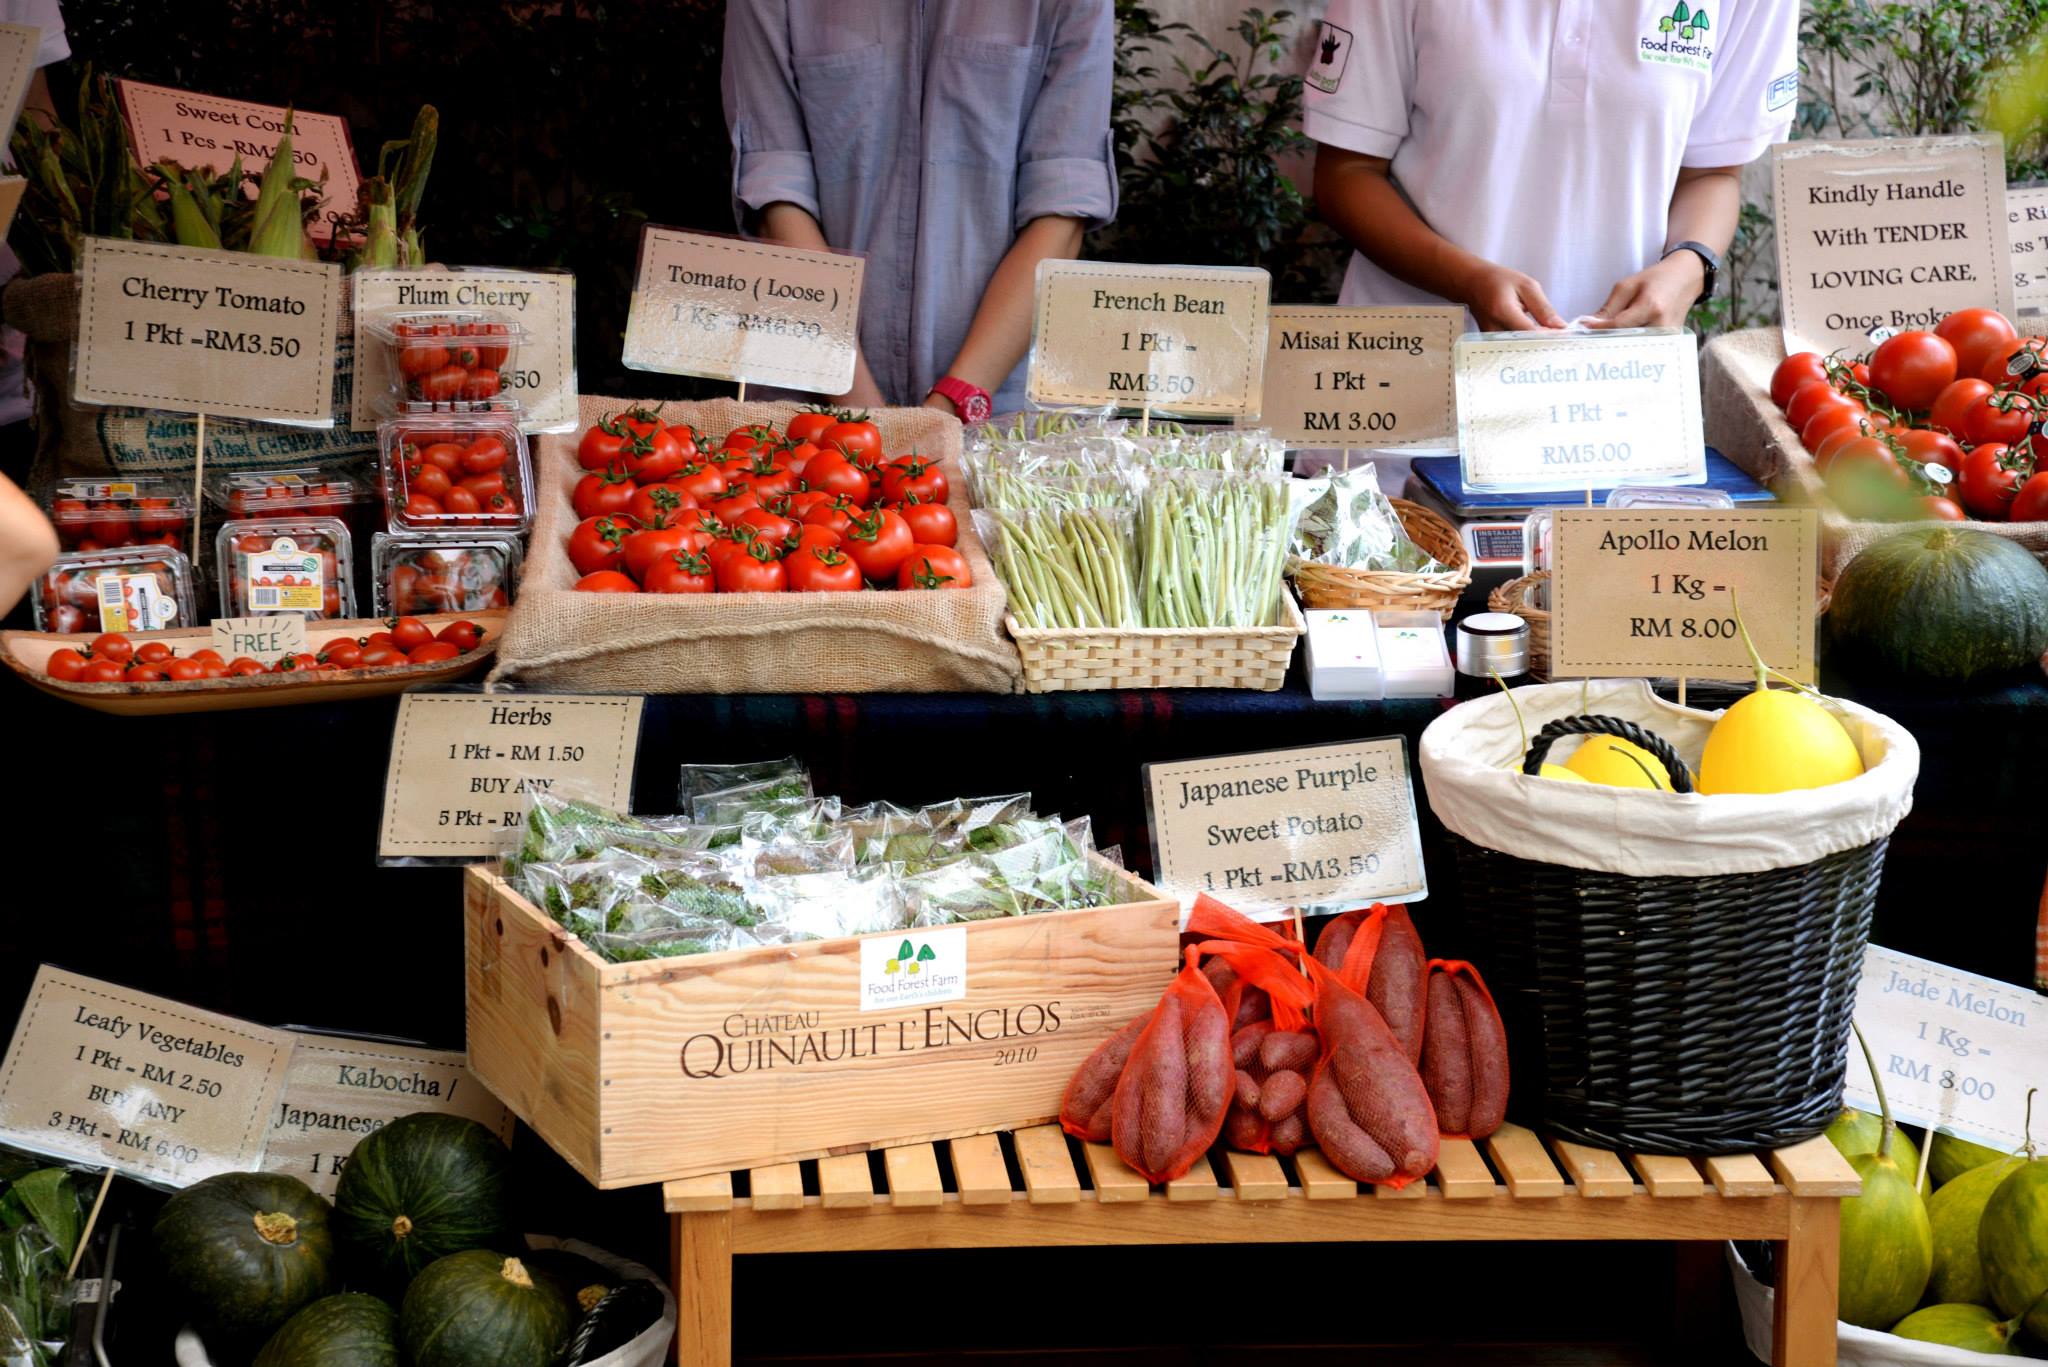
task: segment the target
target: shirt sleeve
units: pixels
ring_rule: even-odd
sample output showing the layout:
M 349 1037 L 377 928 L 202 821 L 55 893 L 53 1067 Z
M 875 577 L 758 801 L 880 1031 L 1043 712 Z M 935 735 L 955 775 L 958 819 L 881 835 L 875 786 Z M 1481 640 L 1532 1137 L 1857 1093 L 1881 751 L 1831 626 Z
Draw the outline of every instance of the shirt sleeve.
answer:
M 37 67 L 45 67 L 70 57 L 71 52 L 58 0 L 6 0 L 0 6 L 0 21 L 36 27 L 40 30 L 39 45 L 36 60 Z
M 1304 74 L 1304 132 L 1315 141 L 1370 156 L 1391 158 L 1409 132 L 1411 96 L 1415 73 L 1414 8 L 1418 0 L 1330 0 Z
M 1681 165 L 1691 168 L 1745 165 L 1788 136 L 1796 108 L 1799 90 L 1798 33 L 1799 5 L 1781 0 L 1739 0 L 1732 10 L 1722 7 L 1727 27 L 1715 52 L 1706 101 L 1693 120 Z
M 786 0 L 733 0 L 727 5 L 722 73 L 722 95 L 732 148 L 735 223 L 745 229 L 749 214 L 777 201 L 795 204 L 820 218 L 815 169 L 797 90 L 789 44 Z
M 1112 0 L 1072 0 L 1060 7 L 1053 25 L 1042 82 L 1019 139 L 1014 225 L 1018 230 L 1033 219 L 1054 215 L 1083 219 L 1091 230 L 1112 221 L 1119 203 L 1110 115 L 1115 34 Z

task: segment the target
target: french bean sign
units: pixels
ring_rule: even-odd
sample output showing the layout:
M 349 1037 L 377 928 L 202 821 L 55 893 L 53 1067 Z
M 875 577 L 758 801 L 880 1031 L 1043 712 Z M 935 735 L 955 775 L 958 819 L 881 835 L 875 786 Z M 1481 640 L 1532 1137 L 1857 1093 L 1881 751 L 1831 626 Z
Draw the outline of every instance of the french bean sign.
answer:
M 1252 417 L 1260 413 L 1267 341 L 1270 276 L 1262 269 L 1135 265 L 1106 262 L 1047 260 L 1037 267 L 1033 344 L 1027 376 L 1027 395 L 1041 405 L 1105 405 L 1185 416 Z
M 1464 322 L 1461 308 L 1379 308 L 1272 306 L 1270 312 L 1259 425 L 1296 447 L 1398 448 L 1452 445 L 1456 440 L 1455 393 L 1451 365 L 1452 346 Z
M 1349 743 L 1145 765 L 1157 885 L 1186 899 L 1206 891 L 1257 919 L 1283 919 L 1294 909 L 1335 903 L 1408 902 L 1426 898 L 1427 887 L 1406 744 L 1399 736 Z

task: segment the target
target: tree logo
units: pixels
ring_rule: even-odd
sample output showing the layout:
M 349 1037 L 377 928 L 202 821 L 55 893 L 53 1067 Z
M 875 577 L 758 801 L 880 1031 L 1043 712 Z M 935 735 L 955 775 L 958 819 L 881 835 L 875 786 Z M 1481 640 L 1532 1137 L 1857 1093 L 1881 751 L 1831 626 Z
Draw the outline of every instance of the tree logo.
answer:
M 912 940 L 904 939 L 894 956 L 887 960 L 884 972 L 887 976 L 901 973 L 907 976 L 917 976 L 923 966 L 935 963 L 937 957 L 931 945 L 914 946 Z
M 1678 0 L 1672 13 L 1659 20 L 1659 32 L 1666 34 L 1676 33 L 1682 41 L 1691 42 L 1711 28 L 1710 17 L 1705 7 L 1690 11 L 1684 0 Z
M 1711 71 L 1713 52 L 1712 37 L 1713 25 L 1708 9 L 1703 5 L 1696 9 L 1685 0 L 1675 0 L 1673 8 L 1656 19 L 1654 32 L 1644 34 L 1639 40 L 1638 58 L 1642 61 L 1700 71 Z

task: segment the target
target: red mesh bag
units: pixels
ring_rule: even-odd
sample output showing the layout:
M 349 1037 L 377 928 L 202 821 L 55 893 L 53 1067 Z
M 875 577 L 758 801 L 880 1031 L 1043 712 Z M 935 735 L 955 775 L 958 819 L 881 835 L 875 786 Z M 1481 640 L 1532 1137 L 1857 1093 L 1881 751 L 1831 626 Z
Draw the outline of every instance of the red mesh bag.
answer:
M 1161 1185 L 1185 1174 L 1216 1139 L 1231 1101 L 1234 1081 L 1229 1052 L 1229 1019 L 1211 983 L 1198 967 L 1200 951 L 1192 946 L 1185 953 L 1185 966 L 1169 987 L 1130 1051 L 1112 1096 L 1111 1140 L 1121 1160 L 1152 1183 Z
M 1338 967 L 1347 982 L 1357 985 L 1402 1045 L 1411 1063 L 1420 1061 L 1427 1018 L 1427 955 L 1405 906 L 1374 905 L 1359 922 Z
M 1316 939 L 1313 951 L 1314 956 L 1332 971 L 1341 970 L 1345 956 L 1359 928 L 1372 913 L 1379 908 L 1377 903 L 1373 909 L 1357 909 L 1345 912 L 1324 923 Z
M 1309 1084 L 1306 1111 L 1308 1128 L 1325 1157 L 1341 1171 L 1359 1181 L 1399 1188 L 1426 1175 L 1435 1164 L 1438 1151 L 1438 1126 L 1433 1106 L 1413 1063 L 1378 1012 L 1358 991 L 1352 970 L 1361 964 L 1356 954 L 1348 954 L 1345 974 L 1333 974 L 1311 959 L 1317 989 L 1315 1016 L 1322 1043 L 1320 1058 Z
M 1445 1136 L 1480 1140 L 1495 1132 L 1504 1121 L 1509 1089 L 1507 1042 L 1504 1027 L 1495 1004 L 1476 969 L 1466 961 L 1430 960 L 1427 966 L 1427 1026 L 1424 1036 L 1420 1073 Z
M 1153 1012 L 1146 1012 L 1099 1045 L 1076 1071 L 1064 1094 L 1059 1121 L 1066 1132 L 1085 1141 L 1104 1142 L 1111 1137 L 1112 1100 L 1119 1078 L 1137 1040 L 1152 1019 Z

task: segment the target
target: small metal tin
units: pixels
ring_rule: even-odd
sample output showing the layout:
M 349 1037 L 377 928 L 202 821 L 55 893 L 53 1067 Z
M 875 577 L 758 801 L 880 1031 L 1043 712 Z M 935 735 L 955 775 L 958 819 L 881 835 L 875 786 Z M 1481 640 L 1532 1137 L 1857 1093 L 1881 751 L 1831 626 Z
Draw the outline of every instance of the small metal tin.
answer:
M 1456 667 L 1460 674 L 1484 678 L 1495 674 L 1506 680 L 1527 674 L 1529 666 L 1529 627 L 1521 617 L 1509 613 L 1487 612 L 1472 615 L 1459 622 L 1456 631 Z

